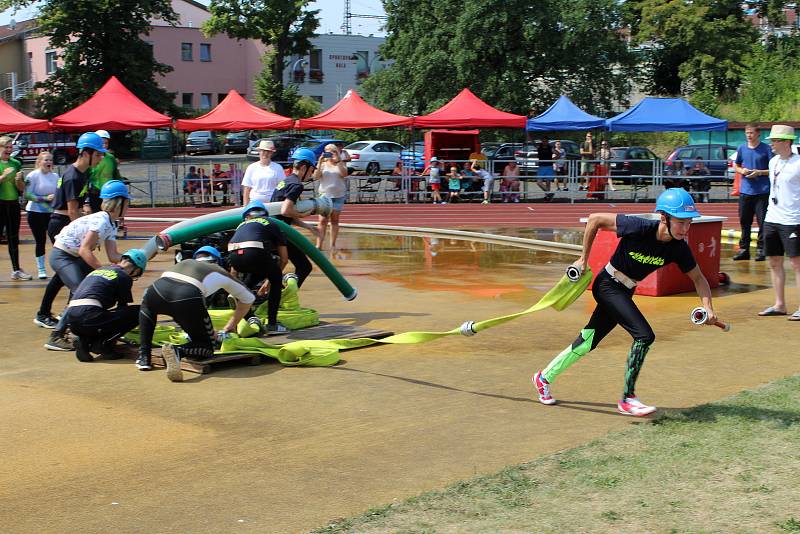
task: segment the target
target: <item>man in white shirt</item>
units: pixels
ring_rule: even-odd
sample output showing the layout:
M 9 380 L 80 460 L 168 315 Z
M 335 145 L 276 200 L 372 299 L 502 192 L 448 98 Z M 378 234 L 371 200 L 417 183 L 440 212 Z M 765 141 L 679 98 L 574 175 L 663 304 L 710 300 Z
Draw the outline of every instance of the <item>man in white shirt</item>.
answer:
M 285 176 L 283 168 L 278 164 L 272 161 L 271 158 L 275 151 L 275 146 L 272 140 L 262 140 L 258 146 L 260 159 L 247 167 L 242 181 L 243 199 L 243 205 L 247 205 L 252 201 L 257 200 L 265 203 L 269 202 L 276 187 Z
M 758 314 L 762 316 L 788 315 L 784 292 L 785 283 L 784 256 L 788 256 L 795 274 L 798 288 L 800 288 L 800 156 L 792 153 L 792 144 L 796 137 L 793 128 L 785 125 L 773 125 L 769 138 L 772 150 L 776 155 L 769 161 L 770 198 L 765 219 L 764 238 L 764 252 L 769 263 L 775 295 L 775 303 Z M 800 321 L 800 308 L 788 318 L 792 321 Z

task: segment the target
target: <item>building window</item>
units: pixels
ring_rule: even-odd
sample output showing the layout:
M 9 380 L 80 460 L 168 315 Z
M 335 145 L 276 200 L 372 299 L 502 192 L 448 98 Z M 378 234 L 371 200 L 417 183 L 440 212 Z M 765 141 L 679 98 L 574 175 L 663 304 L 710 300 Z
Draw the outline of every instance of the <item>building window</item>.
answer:
M 313 49 L 309 55 L 309 83 L 322 83 L 324 79 L 324 75 L 322 69 L 322 49 Z
M 193 61 L 193 43 L 181 43 L 181 56 L 183 61 Z
M 185 108 L 193 108 L 193 93 L 183 93 L 182 96 L 182 106 Z
M 218 96 L 218 104 L 222 102 L 227 96 L 227 94 L 225 93 L 218 93 L 217 98 Z
M 57 60 L 57 52 L 53 51 L 45 52 L 45 66 L 46 74 L 50 75 L 54 73 L 58 69 Z
M 211 44 L 201 43 L 200 46 L 200 62 L 211 62 Z
M 210 109 L 212 105 L 211 100 L 212 95 L 209 93 L 201 93 L 201 99 L 200 108 L 203 109 Z

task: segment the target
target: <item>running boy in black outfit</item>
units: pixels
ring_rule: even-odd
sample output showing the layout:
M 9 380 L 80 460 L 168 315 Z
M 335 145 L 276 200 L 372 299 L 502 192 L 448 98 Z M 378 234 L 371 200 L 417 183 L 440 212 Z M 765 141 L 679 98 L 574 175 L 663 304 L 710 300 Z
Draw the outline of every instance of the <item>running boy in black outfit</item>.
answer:
M 632 299 L 637 283 L 659 268 L 674 262 L 691 278 L 708 314 L 708 325 L 716 322 L 709 285 L 696 263 L 686 239 L 693 218 L 699 216 L 691 196 L 684 189 L 675 188 L 667 190 L 658 197 L 655 210 L 661 214 L 659 221 L 609 213 L 595 213 L 590 216 L 585 230 L 582 255 L 573 265 L 582 270 L 590 253 L 595 236 L 600 229 L 613 230 L 621 238 L 613 255 L 603 271 L 598 274 L 591 289 L 597 305 L 589 321 L 575 341 L 550 362 L 545 369 L 536 373 L 532 378 L 538 392 L 539 401 L 547 406 L 556 402 L 550 393 L 550 385 L 554 379 L 587 353 L 594 349 L 607 334 L 619 323 L 631 336 L 633 341 L 628 357 L 623 394 L 617 409 L 622 415 L 643 416 L 656 412 L 656 407 L 643 404 L 635 395 L 635 384 L 646 355 L 655 339 L 655 334 L 647 321 Z

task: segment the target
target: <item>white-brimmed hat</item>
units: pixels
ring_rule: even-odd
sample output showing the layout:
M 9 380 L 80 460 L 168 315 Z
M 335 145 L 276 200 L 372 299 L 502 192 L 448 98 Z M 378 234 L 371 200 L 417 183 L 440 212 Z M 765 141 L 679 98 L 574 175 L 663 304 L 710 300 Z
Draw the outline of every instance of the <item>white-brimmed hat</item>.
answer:
M 794 131 L 794 128 L 786 125 L 781 125 L 777 124 L 772 126 L 768 139 L 785 140 L 789 140 L 793 141 L 797 138 Z
M 263 140 L 258 144 L 257 149 L 260 150 L 271 151 L 275 152 L 275 145 L 273 141 L 269 140 Z

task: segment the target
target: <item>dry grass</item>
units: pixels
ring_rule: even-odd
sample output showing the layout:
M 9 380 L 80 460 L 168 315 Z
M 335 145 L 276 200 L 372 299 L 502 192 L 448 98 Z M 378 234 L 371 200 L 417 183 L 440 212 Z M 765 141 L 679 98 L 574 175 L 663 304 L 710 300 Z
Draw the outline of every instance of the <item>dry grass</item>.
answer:
M 430 493 L 400 503 L 372 510 L 359 517 L 337 521 L 314 532 L 321 533 L 356 532 L 360 533 L 631 532 L 800 532 L 800 377 L 793 377 L 711 404 L 692 409 L 665 413 L 649 424 L 643 424 L 566 451 Z

